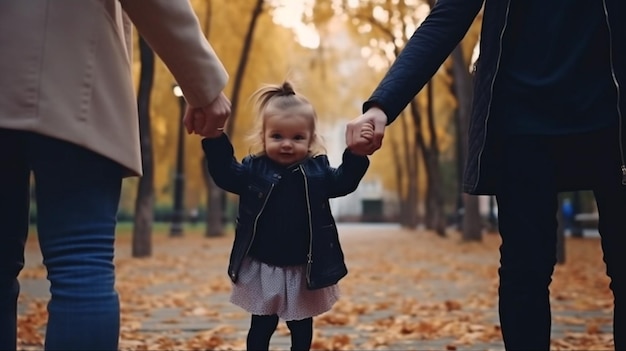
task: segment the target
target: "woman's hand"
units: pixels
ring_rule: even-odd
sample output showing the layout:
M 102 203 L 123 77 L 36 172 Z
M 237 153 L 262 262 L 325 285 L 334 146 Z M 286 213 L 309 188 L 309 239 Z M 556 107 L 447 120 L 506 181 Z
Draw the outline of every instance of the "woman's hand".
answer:
M 217 137 L 223 133 L 225 124 L 231 112 L 231 101 L 222 93 L 215 99 L 215 100 L 205 107 L 192 107 L 188 105 L 186 111 L 183 121 L 186 129 L 189 134 L 198 134 L 205 137 Z

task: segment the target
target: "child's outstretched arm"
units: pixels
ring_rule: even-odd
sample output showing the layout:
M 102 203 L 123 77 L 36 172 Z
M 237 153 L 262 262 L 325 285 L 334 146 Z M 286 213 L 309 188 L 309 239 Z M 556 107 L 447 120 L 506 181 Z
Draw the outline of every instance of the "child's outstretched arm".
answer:
M 342 163 L 338 168 L 334 168 L 328 165 L 329 174 L 328 181 L 328 193 L 330 197 L 337 197 L 344 196 L 355 191 L 366 172 L 369 165 L 369 161 L 368 157 L 355 154 L 348 149 L 343 152 Z
M 367 157 L 357 152 L 349 146 L 344 152 L 342 159 L 342 164 L 336 169 L 329 166 L 330 176 L 329 196 L 334 197 L 344 196 L 356 190 L 369 165 L 369 161 Z M 361 126 L 360 137 L 370 142 L 374 139 L 374 126 L 372 122 L 368 121 Z
M 226 134 L 222 133 L 221 135 L 211 138 L 204 138 L 202 141 L 202 147 L 207 160 L 208 171 L 217 185 L 224 190 L 237 194 L 241 193 L 247 183 L 248 175 L 247 168 L 236 160 L 234 154 L 234 149 L 229 139 Z

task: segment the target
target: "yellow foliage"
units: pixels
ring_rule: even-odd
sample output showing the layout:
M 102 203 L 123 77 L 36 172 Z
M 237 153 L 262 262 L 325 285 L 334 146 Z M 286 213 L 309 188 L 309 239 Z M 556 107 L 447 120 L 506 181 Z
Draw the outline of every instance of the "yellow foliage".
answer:
M 249 96 L 263 84 L 292 80 L 297 91 L 308 97 L 316 107 L 324 135 L 335 151 L 345 146 L 343 131 L 345 123 L 361 114 L 361 104 L 369 97 L 393 59 L 394 45 L 401 47 L 426 13 L 421 2 L 410 6 L 398 1 L 384 2 L 384 9 L 370 1 L 359 1 L 360 7 L 339 13 L 329 0 L 318 0 L 310 13 L 293 14 L 303 22 L 289 29 L 272 17 L 277 14 L 267 1 L 258 20 L 248 61 L 243 78 L 232 138 L 238 160 L 246 155 L 248 150 L 244 137 L 254 123 Z M 178 102 L 172 92 L 173 78 L 163 63 L 157 57 L 151 101 L 151 117 L 155 167 L 156 204 L 166 205 L 171 204 L 180 113 Z M 256 0 L 191 0 L 205 33 L 230 75 L 230 81 L 224 92 L 232 97 L 234 80 L 242 52 L 244 39 Z M 450 63 L 446 62 L 434 78 L 436 130 L 442 152 L 453 149 L 454 137 L 450 135 L 456 102 L 451 92 L 452 79 L 448 73 Z M 185 205 L 188 209 L 205 203 L 207 195 L 201 166 L 202 154 L 199 136 L 185 134 Z M 388 142 L 393 138 L 400 140 L 400 122 L 389 127 L 382 149 L 371 157 L 372 165 L 365 179 L 381 178 L 387 190 L 392 191 L 397 187 L 391 147 Z M 314 48 L 303 47 L 296 34 L 302 24 L 309 30 L 314 26 L 319 36 L 319 44 Z M 136 183 L 136 179 L 129 179 L 124 182 L 122 208 L 133 211 Z M 462 43 L 468 62 L 478 38 L 480 23 L 480 16 Z M 386 17 L 388 22 L 380 22 L 388 27 L 365 25 L 364 19 L 374 15 Z M 140 65 L 136 42 L 133 72 L 137 83 Z M 422 113 L 426 116 L 425 94 L 420 92 L 418 99 Z

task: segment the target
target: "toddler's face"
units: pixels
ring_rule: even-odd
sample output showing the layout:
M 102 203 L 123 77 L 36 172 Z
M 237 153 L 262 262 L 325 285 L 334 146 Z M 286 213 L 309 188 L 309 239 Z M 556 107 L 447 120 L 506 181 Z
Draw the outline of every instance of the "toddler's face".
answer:
M 279 164 L 287 166 L 298 162 L 307 157 L 312 139 L 312 127 L 311 122 L 307 117 L 300 115 L 286 114 L 278 114 L 267 117 L 264 128 L 264 142 L 265 152 L 268 157 Z

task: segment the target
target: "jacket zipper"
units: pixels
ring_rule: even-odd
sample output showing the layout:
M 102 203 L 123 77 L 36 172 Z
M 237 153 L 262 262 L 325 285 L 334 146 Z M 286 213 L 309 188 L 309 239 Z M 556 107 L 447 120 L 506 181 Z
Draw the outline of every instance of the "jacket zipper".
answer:
M 496 77 L 499 70 L 502 53 L 502 49 L 503 37 L 508 25 L 509 14 L 510 10 L 510 0 L 508 0 L 506 8 L 505 21 L 499 36 L 499 44 L 498 53 L 495 70 L 491 82 L 490 87 L 490 91 L 489 102 L 487 108 L 487 114 L 485 118 L 484 127 L 485 132 L 479 153 L 478 158 L 477 175 L 476 180 L 473 187 L 473 191 L 477 188 L 480 177 L 481 171 L 481 162 L 487 139 L 488 125 L 493 99 L 493 94 Z
M 257 227 L 258 221 L 267 203 L 272 191 L 274 187 L 274 183 L 272 183 L 264 202 L 261 208 L 255 218 L 253 228 L 252 236 L 249 243 L 245 253 L 244 257 L 247 256 L 250 250 L 256 234 Z
M 616 89 L 617 101 L 618 125 L 619 140 L 618 141 L 620 153 L 621 166 L 622 178 L 622 185 L 626 185 L 626 164 L 624 155 L 623 140 L 623 130 L 622 132 L 623 120 L 620 105 L 620 86 L 615 73 L 613 57 L 613 40 L 611 27 L 607 9 L 606 0 L 602 1 L 609 37 L 609 55 L 612 78 L 614 85 Z
M 310 200 L 308 184 L 307 177 L 303 167 L 299 166 L 300 169 L 303 175 L 304 181 L 305 195 L 306 199 L 308 219 L 309 229 L 309 250 L 307 255 L 306 276 L 306 280 L 309 287 L 311 283 L 310 277 L 312 262 L 312 239 L 313 235 L 312 226 L 312 220 Z

